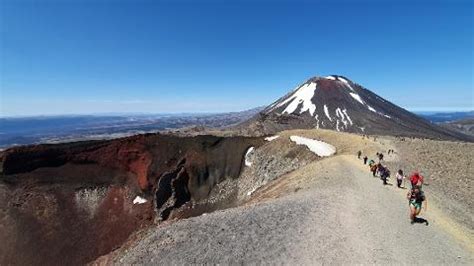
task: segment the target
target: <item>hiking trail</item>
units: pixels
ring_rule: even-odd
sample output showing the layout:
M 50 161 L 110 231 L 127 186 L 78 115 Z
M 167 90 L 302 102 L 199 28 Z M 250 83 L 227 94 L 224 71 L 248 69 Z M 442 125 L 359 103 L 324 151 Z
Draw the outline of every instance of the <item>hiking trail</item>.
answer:
M 405 197 L 408 190 L 397 188 L 393 177 L 388 181 L 392 185 L 383 186 L 381 179 L 372 177 L 367 168 L 355 155 L 338 155 L 323 160 L 314 162 L 282 177 L 256 193 L 254 198 L 258 203 L 220 211 L 152 228 L 144 232 L 140 241 L 134 243 L 111 258 L 117 263 L 133 264 L 154 263 L 219 263 L 227 262 L 246 263 L 298 263 L 365 264 L 369 263 L 424 264 L 474 264 L 472 235 L 451 225 L 449 220 L 429 201 L 428 212 L 422 211 L 419 217 L 428 220 L 429 224 L 410 224 L 408 203 Z M 279 193 L 286 195 L 278 198 L 273 198 Z M 428 202 L 431 195 L 427 194 Z

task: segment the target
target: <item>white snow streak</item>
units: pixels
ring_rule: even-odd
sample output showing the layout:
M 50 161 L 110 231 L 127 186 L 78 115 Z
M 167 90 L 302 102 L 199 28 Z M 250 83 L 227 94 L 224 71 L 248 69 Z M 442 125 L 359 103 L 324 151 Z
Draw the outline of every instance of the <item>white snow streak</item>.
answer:
M 307 138 L 298 136 L 290 136 L 290 140 L 294 142 L 299 145 L 303 145 L 307 146 L 310 150 L 311 151 L 320 157 L 333 155 L 336 151 L 335 147 L 327 143 L 320 141 Z
M 373 108 L 365 103 L 358 94 L 354 93 L 350 93 L 351 96 L 359 102 L 364 105 L 367 106 L 368 109 L 373 112 L 377 113 L 377 111 Z
M 353 123 L 349 115 L 347 114 L 347 110 L 345 109 L 344 108 L 343 112 L 347 118 L 351 126 L 352 124 L 353 126 Z
M 324 110 L 326 117 L 328 117 L 329 120 L 332 121 L 332 118 L 330 117 L 327 105 L 324 105 Z
M 319 122 L 318 114 L 316 114 L 315 116 L 316 122 L 317 120 L 316 128 L 319 129 L 319 125 L 320 121 Z
M 391 116 L 384 114 L 382 115 L 387 118 L 391 118 Z
M 139 196 L 136 196 L 134 200 L 133 199 L 133 204 L 142 204 L 147 202 L 147 200 Z
M 281 136 L 277 135 L 274 135 L 276 136 L 266 137 L 265 140 L 268 141 L 269 141 L 269 142 L 279 138 Z
M 336 130 L 339 131 L 340 131 L 339 126 L 339 119 L 336 119 Z
M 341 122 L 344 124 L 344 128 L 346 128 L 347 130 L 348 122 L 346 119 L 345 114 L 340 110 L 342 109 L 338 108 L 336 110 L 336 116 L 341 118 Z
M 271 112 L 275 109 L 283 105 L 282 103 L 279 103 L 279 101 L 277 101 L 275 102 L 269 106 L 269 110 L 266 112 L 269 113 Z M 299 86 L 295 87 L 288 95 L 290 95 L 298 89 L 301 87 Z
M 251 196 L 258 188 L 259 187 L 256 187 L 254 188 L 246 194 L 248 195 L 246 196 Z
M 359 95 L 355 93 L 350 93 L 351 96 L 356 100 L 362 104 L 365 105 L 364 101 L 363 101 Z
M 275 108 L 280 107 L 289 102 L 290 103 L 285 109 L 282 113 L 290 114 L 296 111 L 297 107 L 302 103 L 303 105 L 300 110 L 300 114 L 308 110 L 312 117 L 317 107 L 312 103 L 312 99 L 314 95 L 316 89 L 317 83 L 312 82 L 308 84 L 305 84 L 298 89 L 293 95 L 284 101 L 278 104 Z
M 377 113 L 377 111 L 373 108 L 372 107 L 367 105 L 368 109 L 373 112 Z
M 349 84 L 349 82 L 345 79 L 341 77 L 338 77 L 338 81 L 339 80 L 347 84 Z
M 249 155 L 253 152 L 254 148 L 255 147 L 250 147 L 247 151 L 245 155 L 245 165 L 247 166 L 251 166 L 252 164 L 252 163 L 249 159 Z
M 336 80 L 337 79 L 333 76 L 327 76 L 326 79 L 332 80 Z

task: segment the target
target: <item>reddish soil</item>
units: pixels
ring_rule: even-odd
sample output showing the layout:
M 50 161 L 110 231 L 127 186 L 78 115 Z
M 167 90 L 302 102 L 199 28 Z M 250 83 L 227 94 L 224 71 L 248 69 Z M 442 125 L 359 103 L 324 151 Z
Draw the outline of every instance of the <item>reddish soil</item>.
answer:
M 239 177 L 245 152 L 249 147 L 263 145 L 263 139 L 238 137 L 226 138 L 211 136 L 181 137 L 156 134 L 150 134 L 108 141 L 92 141 L 50 145 L 38 145 L 12 148 L 0 154 L 2 173 L 0 177 L 0 248 L 0 264 L 44 264 L 49 265 L 84 264 L 121 246 L 134 232 L 153 223 L 156 217 L 165 220 L 176 210 L 190 208 L 193 202 L 205 200 L 214 186 L 225 179 Z M 137 195 L 149 200 L 144 204 L 132 204 L 133 200 Z

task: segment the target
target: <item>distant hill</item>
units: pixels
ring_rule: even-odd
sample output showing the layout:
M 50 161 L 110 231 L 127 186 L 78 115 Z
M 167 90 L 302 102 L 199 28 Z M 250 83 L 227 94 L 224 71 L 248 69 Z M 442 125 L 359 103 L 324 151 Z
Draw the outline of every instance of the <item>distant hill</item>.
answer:
M 474 118 L 474 111 L 468 111 L 466 112 L 434 112 L 436 113 L 430 112 L 417 112 L 418 115 L 434 123 L 448 122 L 469 118 Z
M 448 128 L 452 130 L 455 130 L 468 135 L 474 136 L 474 118 L 464 118 L 466 119 L 462 119 L 448 122 L 442 123 L 440 125 L 446 128 Z
M 216 128 L 233 125 L 249 119 L 264 108 L 255 108 L 240 112 L 194 114 L 148 114 L 90 115 L 48 116 L 0 118 L 0 148 L 4 148 L 17 145 L 64 142 L 91 139 L 107 139 L 128 136 L 137 134 L 155 132 L 163 130 L 195 126 L 211 127 Z

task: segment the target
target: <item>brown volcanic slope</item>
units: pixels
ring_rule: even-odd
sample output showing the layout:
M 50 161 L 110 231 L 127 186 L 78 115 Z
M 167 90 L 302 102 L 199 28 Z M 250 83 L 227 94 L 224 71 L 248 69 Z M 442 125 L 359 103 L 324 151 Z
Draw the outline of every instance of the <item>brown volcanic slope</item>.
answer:
M 0 264 L 46 264 L 50 265 L 71 264 L 84 264 L 122 245 L 133 232 L 153 223 L 155 219 L 163 220 L 173 215 L 174 211 L 186 216 L 198 214 L 207 208 L 214 209 L 233 200 L 209 203 L 197 211 L 192 208 L 194 202 L 204 202 L 215 185 L 226 179 L 239 178 L 245 152 L 249 147 L 263 145 L 263 139 L 239 137 L 226 138 L 211 136 L 181 137 L 156 134 L 149 134 L 114 140 L 81 142 L 53 145 L 40 145 L 12 148 L 1 153 L 2 173 L 0 180 L 0 259 Z M 142 204 L 132 204 L 136 195 L 149 200 Z
M 474 141 L 472 137 L 433 124 L 400 107 L 393 104 L 370 91 L 342 76 L 332 75 L 333 76 L 311 78 L 295 89 L 266 108 L 255 117 L 239 126 L 242 131 L 246 133 L 270 134 L 289 129 L 307 129 L 318 128 L 364 134 L 423 137 L 436 139 L 467 140 Z

